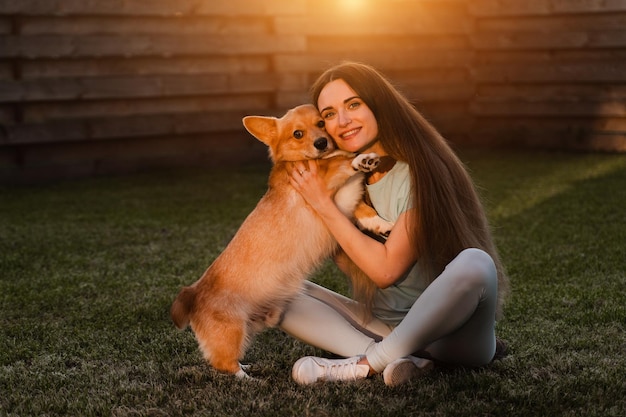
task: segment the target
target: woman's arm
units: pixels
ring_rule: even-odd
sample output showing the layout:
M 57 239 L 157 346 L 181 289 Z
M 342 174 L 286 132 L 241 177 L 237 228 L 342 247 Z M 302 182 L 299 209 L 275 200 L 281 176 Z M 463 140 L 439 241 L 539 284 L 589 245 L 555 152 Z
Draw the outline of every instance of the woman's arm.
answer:
M 334 202 L 333 197 L 327 189 L 321 178 L 317 176 L 317 161 L 308 161 L 308 166 L 297 164 L 292 173 L 291 182 L 311 207 L 317 212 L 347 255 L 379 288 L 386 288 L 398 280 L 417 260 L 417 253 L 410 243 L 407 224 L 410 211 L 400 214 L 386 242 L 382 243 L 362 233 L 348 218 L 343 215 Z

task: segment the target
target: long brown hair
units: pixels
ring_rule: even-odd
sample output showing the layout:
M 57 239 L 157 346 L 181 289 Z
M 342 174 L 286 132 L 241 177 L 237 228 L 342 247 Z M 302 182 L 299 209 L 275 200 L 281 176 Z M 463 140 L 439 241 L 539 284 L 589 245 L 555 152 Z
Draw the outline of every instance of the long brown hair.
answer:
M 472 181 L 464 165 L 441 135 L 417 110 L 382 74 L 372 67 L 361 63 L 347 62 L 330 68 L 320 75 L 311 88 L 312 103 L 317 106 L 318 98 L 324 86 L 333 80 L 342 79 L 351 87 L 368 106 L 376 118 L 378 125 L 378 141 L 390 156 L 409 165 L 412 184 L 412 198 L 415 215 L 409 219 L 409 237 L 417 249 L 421 271 L 431 283 L 461 251 L 467 248 L 479 248 L 488 253 L 495 263 L 498 275 L 498 316 L 501 315 L 504 297 L 509 288 L 508 280 L 494 244 L 484 209 Z M 354 282 L 356 298 L 360 294 L 369 300 L 359 300 L 371 305 L 373 292 L 363 288 L 363 283 Z

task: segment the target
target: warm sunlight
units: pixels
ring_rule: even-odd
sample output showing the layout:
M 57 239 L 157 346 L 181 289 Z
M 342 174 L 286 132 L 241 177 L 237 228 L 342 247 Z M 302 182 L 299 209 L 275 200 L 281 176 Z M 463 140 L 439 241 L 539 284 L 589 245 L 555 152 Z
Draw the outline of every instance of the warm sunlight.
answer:
M 343 8 L 347 10 L 355 11 L 363 9 L 371 0 L 340 0 L 340 3 Z

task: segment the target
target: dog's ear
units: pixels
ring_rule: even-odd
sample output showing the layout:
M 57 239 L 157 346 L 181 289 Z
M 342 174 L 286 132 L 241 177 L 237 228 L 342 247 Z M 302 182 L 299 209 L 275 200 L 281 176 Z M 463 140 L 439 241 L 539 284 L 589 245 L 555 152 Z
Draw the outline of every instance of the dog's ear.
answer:
M 248 131 L 250 133 L 259 140 L 269 146 L 275 139 L 278 135 L 277 121 L 278 119 L 274 117 L 256 116 L 245 116 L 242 121 L 245 127 Z

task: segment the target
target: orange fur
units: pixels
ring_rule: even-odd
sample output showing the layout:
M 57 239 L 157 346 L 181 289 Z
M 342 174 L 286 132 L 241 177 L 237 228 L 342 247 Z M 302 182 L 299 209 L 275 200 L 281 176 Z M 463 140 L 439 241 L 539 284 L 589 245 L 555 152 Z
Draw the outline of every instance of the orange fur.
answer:
M 337 191 L 335 200 L 344 213 L 351 215 L 361 200 L 363 189 L 362 175 L 351 164 L 355 155 L 335 150 L 335 146 L 323 128 L 322 120 L 314 106 L 304 105 L 291 110 L 281 118 L 254 116 L 244 118 L 243 122 L 249 132 L 267 145 L 274 165 L 270 173 L 268 190 L 243 223 L 231 242 L 197 282 L 182 289 L 171 307 L 172 320 L 178 328 L 183 328 L 190 324 L 205 358 L 216 369 L 243 377 L 247 376 L 239 363 L 252 336 L 267 326 L 276 325 L 286 305 L 301 290 L 303 282 L 320 262 L 334 253 L 337 248 L 336 242 L 321 220 L 291 185 L 288 178 L 296 160 L 319 159 L 318 175 L 323 178 L 329 189 Z M 375 166 L 362 166 L 363 170 L 373 169 Z

